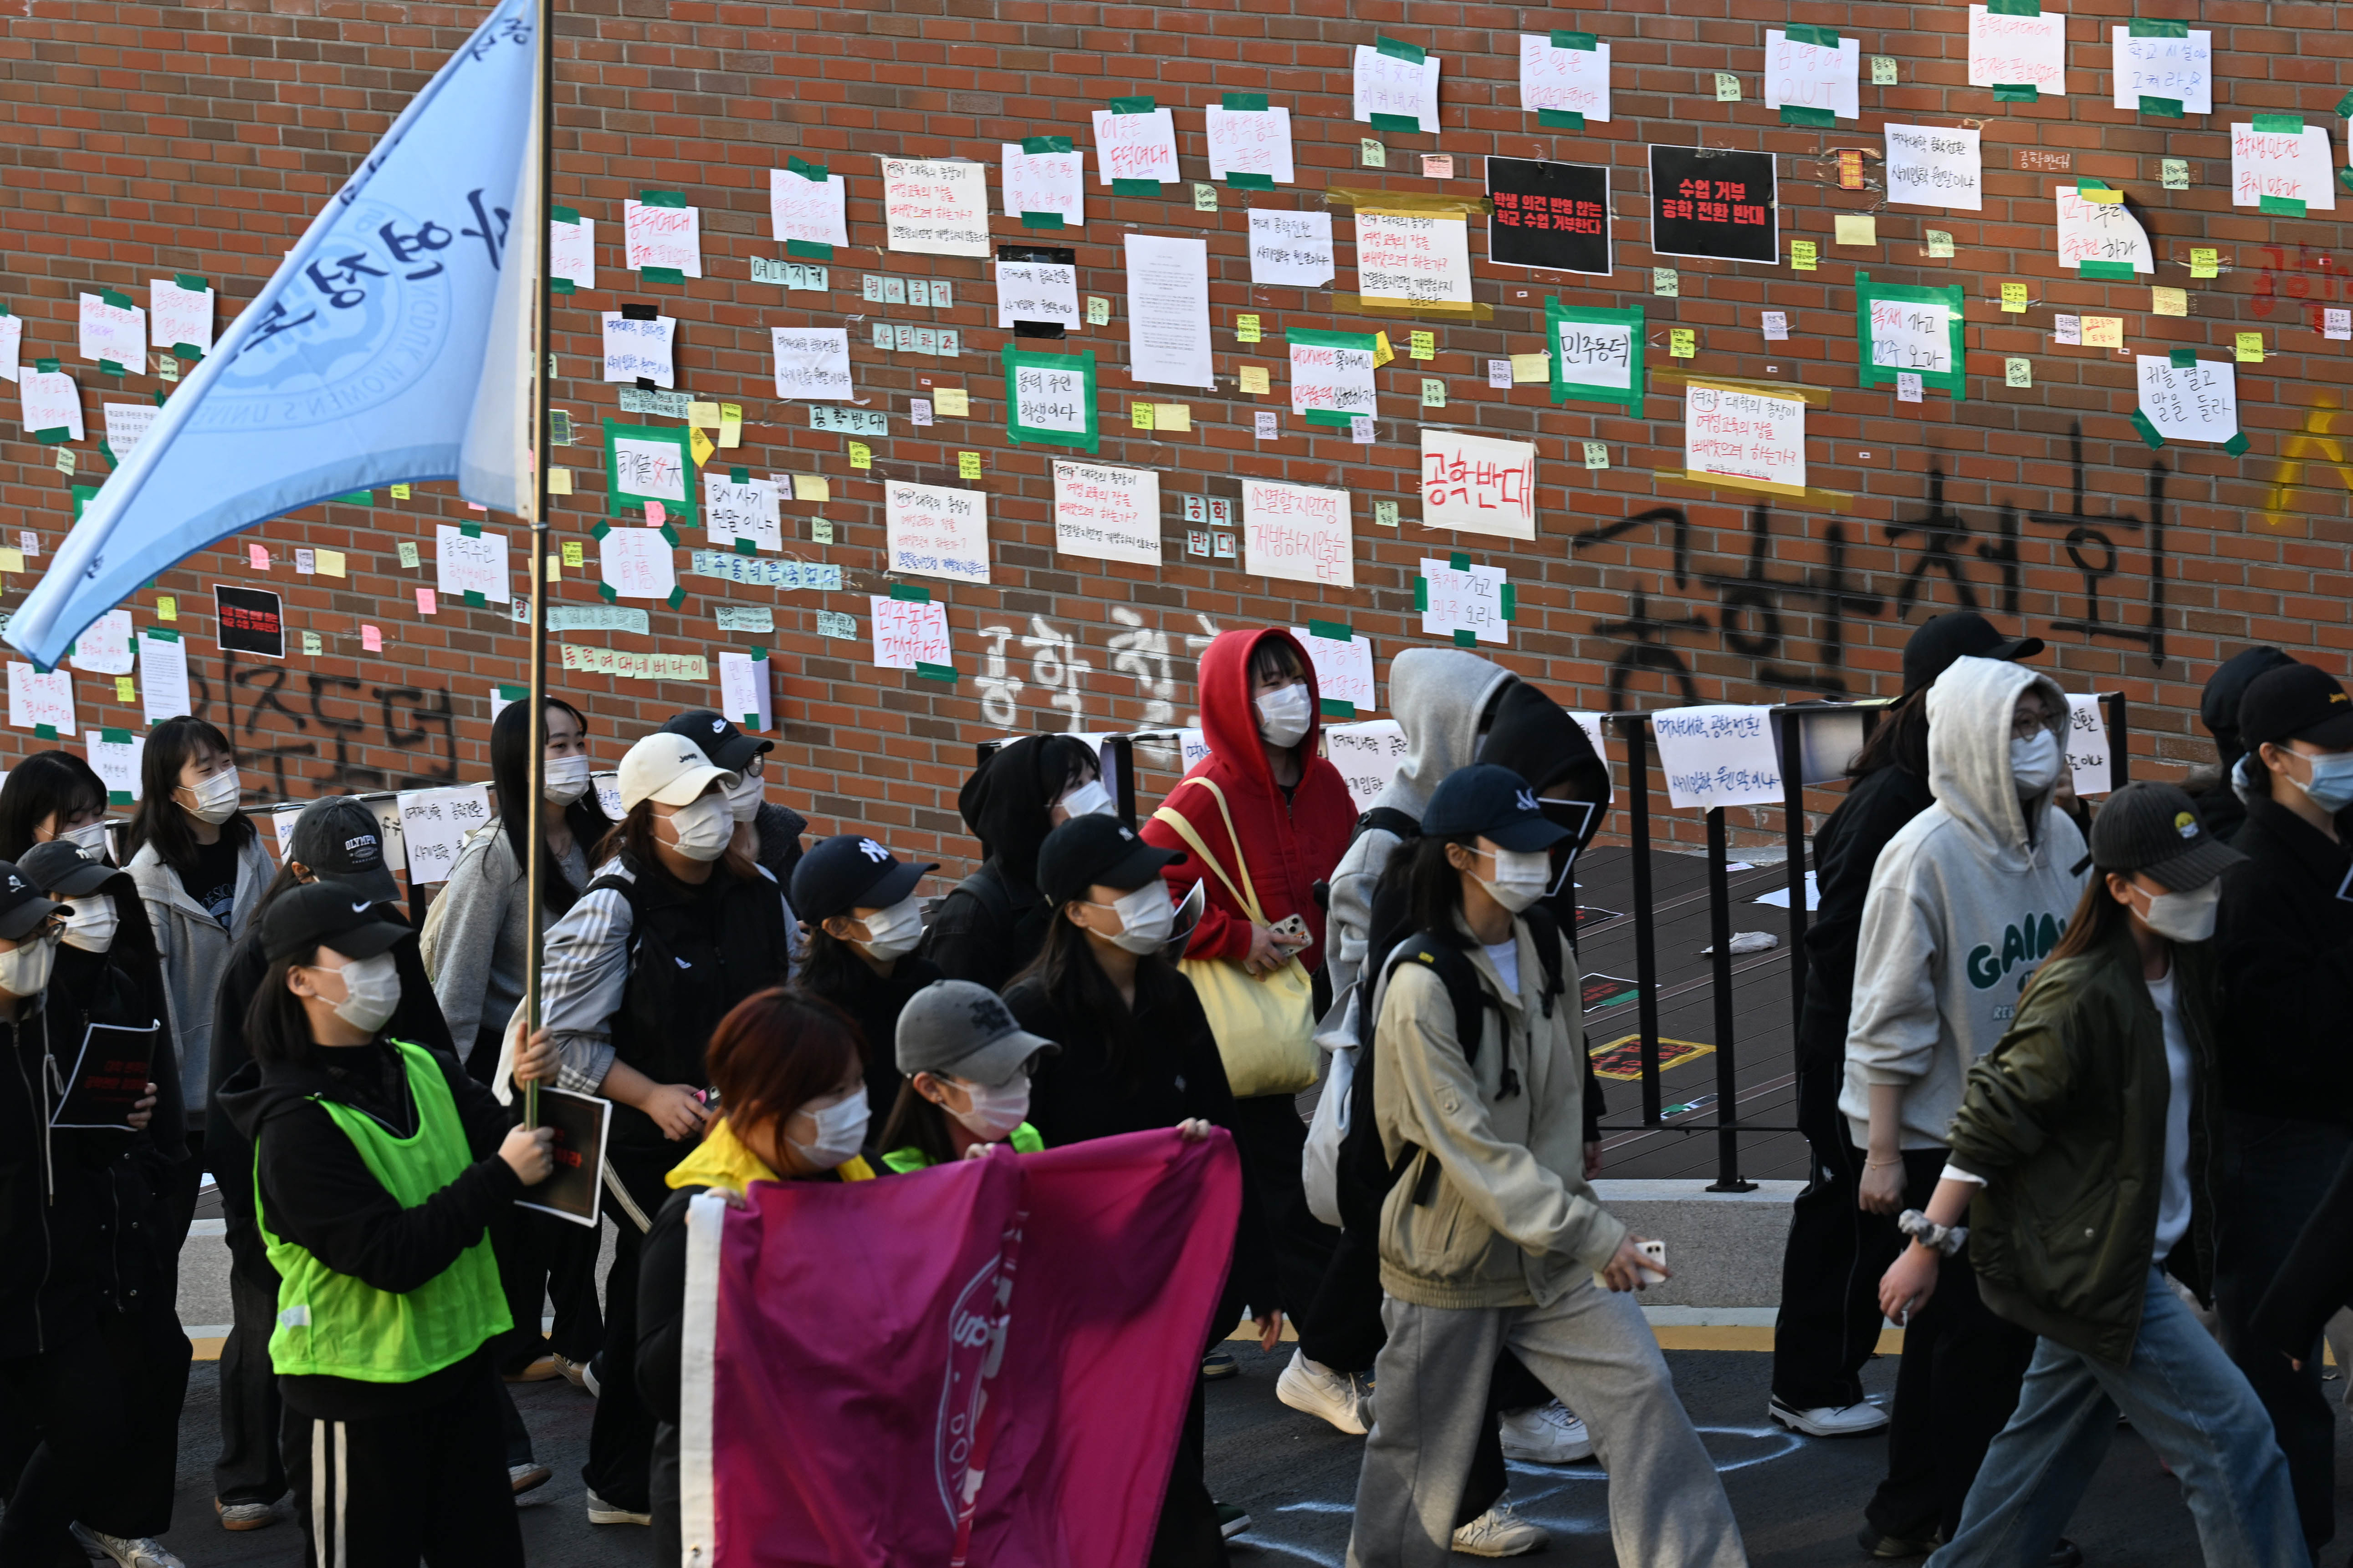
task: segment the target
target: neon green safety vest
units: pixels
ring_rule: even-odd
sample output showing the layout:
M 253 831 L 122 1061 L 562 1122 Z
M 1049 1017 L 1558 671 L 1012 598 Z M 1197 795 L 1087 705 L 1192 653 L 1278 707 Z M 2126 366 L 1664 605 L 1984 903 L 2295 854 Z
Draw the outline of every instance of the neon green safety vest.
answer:
M 274 1369 L 280 1375 L 330 1375 L 375 1384 L 410 1383 L 456 1363 L 512 1326 L 488 1235 L 467 1248 L 447 1270 L 409 1293 L 390 1293 L 329 1268 L 305 1248 L 272 1235 L 263 1215 L 258 1159 L 255 1178 L 256 1216 L 269 1260 L 280 1276 L 277 1324 L 268 1345 Z M 448 1085 L 430 1055 L 419 1047 L 395 1040 L 418 1113 L 418 1132 L 397 1139 L 372 1117 L 332 1100 L 311 1097 L 353 1142 L 371 1173 L 405 1209 L 417 1207 L 457 1179 L 473 1162 Z
M 911 1145 L 881 1155 L 881 1162 L 894 1173 L 908 1173 L 928 1168 L 931 1163 L 918 1146 Z M 1044 1148 L 1041 1137 L 1030 1124 L 1024 1121 L 1004 1141 L 1018 1152 L 1038 1152 Z

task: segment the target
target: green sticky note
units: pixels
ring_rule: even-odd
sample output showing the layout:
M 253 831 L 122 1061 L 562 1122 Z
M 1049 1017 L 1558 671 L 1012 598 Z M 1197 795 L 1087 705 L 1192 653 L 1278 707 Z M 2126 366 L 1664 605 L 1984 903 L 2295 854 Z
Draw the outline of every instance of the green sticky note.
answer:
M 65 426 L 35 430 L 32 434 L 37 443 L 46 445 L 58 445 L 66 443 L 70 437 L 70 429 Z
M 199 293 L 208 291 L 210 287 L 206 279 L 200 275 L 185 273 L 175 274 L 174 280 L 178 287 L 185 290 Z
M 2252 119 L 2252 130 L 2260 133 L 2290 134 L 2300 135 L 2305 128 L 2303 117 L 2297 113 L 2255 113 Z
M 640 269 L 640 276 L 644 281 L 651 283 L 683 284 L 685 280 L 681 268 L 649 266 Z
M 639 200 L 640 205 L 682 209 L 688 205 L 683 193 L 678 192 L 646 189 L 640 192 Z
M 921 678 L 953 684 L 957 681 L 957 673 L 952 666 L 935 664 L 918 661 L 914 667 L 914 672 Z
M 364 489 L 346 493 L 332 498 L 335 503 L 373 506 L 373 490 Z M 479 537 L 480 531 L 480 525 L 467 525 L 468 537 Z
M 730 468 L 730 481 L 736 484 L 744 484 L 749 482 L 749 471 L 747 467 L 736 466 Z
M 2134 18 L 2128 24 L 2128 37 L 2186 38 L 2188 30 L 2186 22 L 2176 20 L 2151 20 Z
M 1376 50 L 1382 55 L 1418 64 L 1425 60 L 1425 51 L 1420 47 L 1382 36 L 1377 36 Z
M 2176 369 L 2194 369 L 2196 364 L 2195 352 L 2191 350 L 2171 350 L 2168 355 L 2170 367 Z
M 788 257 L 808 260 L 831 261 L 835 247 L 829 243 L 792 239 L 786 242 L 786 252 Z
M 2242 455 L 2249 448 L 2249 438 L 2242 429 L 2234 435 L 2231 439 L 2222 444 L 2222 450 L 2234 457 Z
M 178 358 L 201 362 L 205 357 L 205 352 L 195 344 L 185 342 L 174 344 L 173 353 Z
M 126 368 L 118 362 L 101 358 L 99 362 L 99 367 L 102 374 L 117 377 L 121 377 L 127 374 Z
M 1322 699 L 1319 703 L 1322 717 L 1353 721 L 1356 715 L 1356 710 L 1353 702 L 1340 700 Z
M 1583 112 L 1544 109 L 1539 109 L 1538 113 L 1539 125 L 1543 127 L 1581 132 L 1586 128 Z
M 128 310 L 135 308 L 134 302 L 130 297 L 120 292 L 101 286 L 99 290 L 100 297 L 107 305 L 118 309 Z
M 2179 119 L 2184 118 L 2183 101 L 2179 99 L 2140 95 L 2138 99 L 2138 111 L 2144 115 Z
M 796 156 L 788 156 L 786 169 L 813 183 L 827 183 L 828 176 L 828 165 L 809 162 Z
M 102 742 L 112 744 L 130 744 L 132 740 L 132 733 L 126 729 L 101 728 L 100 734 Z
M 1419 134 L 1422 129 L 1418 116 L 1374 112 L 1369 120 L 1375 129 L 1386 132 Z
M 1468 648 L 1474 647 L 1476 641 L 1475 635 L 1471 629 L 1458 628 L 1451 633 L 1453 644 L 1460 647 Z
M 528 687 L 504 683 L 498 685 L 498 694 L 502 700 L 511 701 L 525 700 L 528 696 Z
M 2037 17 L 2042 15 L 2039 0 L 1987 0 L 1988 14 Z
M 1454 552 L 1449 554 L 1449 569 L 1456 571 L 1468 571 L 1472 563 L 1467 552 Z
M 915 603 L 929 603 L 931 596 L 928 588 L 920 584 L 891 584 L 888 595 L 894 600 Z
M 1792 25 L 1784 28 L 1785 36 L 1788 40 L 1827 49 L 1838 49 L 1841 46 L 1841 39 L 1835 29 L 1812 26 Z
M 1353 628 L 1345 623 L 1312 619 L 1306 624 L 1311 636 L 1326 639 L 1345 642 L 1353 640 Z
M 1831 129 L 1835 124 L 1835 116 L 1832 110 L 1785 104 L 1779 110 L 1780 124 Z
M 575 292 L 575 285 L 571 279 L 558 277 L 552 277 L 547 280 L 549 291 L 554 294 L 570 295 Z
M 1589 33 L 1555 29 L 1550 32 L 1550 44 L 1553 48 L 1598 51 L 1598 36 Z
M 2141 439 L 2152 449 L 2161 448 L 2165 444 L 2165 438 L 2141 411 L 2136 410 L 2130 415 L 2130 422 Z
M 1227 112 L 1264 112 L 1270 109 L 1268 96 L 1262 93 L 1227 92 L 1222 95 L 1220 107 Z
M 1992 89 L 1996 102 L 2035 102 L 2038 99 L 2038 89 L 2031 84 L 1996 84 Z
M 59 740 L 59 733 L 54 726 L 47 723 L 36 724 L 35 732 L 37 739 L 53 742 Z M 36 668 L 40 668 L 37 664 Z
M 611 531 L 611 525 L 608 521 L 599 521 L 590 531 L 592 538 L 601 542 Z
M 1020 222 L 1024 227 L 1050 230 L 1059 230 L 1064 227 L 1062 214 L 1052 212 L 1024 211 L 1020 216 Z
M 1516 598 L 1514 585 L 1506 582 L 1499 585 L 1499 612 L 1503 619 L 1509 621 L 1515 619 Z
M 54 358 L 36 359 L 35 367 L 37 371 L 46 374 L 57 373 L 60 367 L 59 361 Z
M 756 553 L 756 542 L 749 538 L 738 537 L 733 542 L 733 548 L 735 552 L 742 555 L 753 555 Z
M 2134 274 L 2130 262 L 2084 261 L 2079 264 L 2078 274 L 2080 279 L 2130 281 Z
M 1274 189 L 1274 182 L 1270 174 L 1250 173 L 1227 172 L 1222 178 L 1229 187 L 1240 189 L 1271 190 Z
M 1120 115 L 1151 114 L 1155 107 L 1155 99 L 1149 96 L 1131 96 L 1112 98 L 1108 106 L 1110 112 Z
M 576 226 L 581 222 L 581 216 L 575 208 L 559 205 L 551 206 L 550 215 L 553 221 Z
M 1132 196 L 1156 196 L 1162 194 L 1161 182 L 1150 179 L 1115 178 L 1112 183 L 1114 195 Z
M 2259 201 L 2259 210 L 2268 215 L 2299 217 L 2306 216 L 2306 203 L 2300 199 L 2263 195 Z
M 1021 144 L 1023 153 L 1035 155 L 1039 154 L 1067 153 L 1074 150 L 1073 139 L 1068 136 L 1045 135 L 1024 138 Z
M 1415 591 L 1414 606 L 1417 611 L 1425 611 L 1429 608 L 1428 598 L 1428 581 L 1426 577 L 1417 576 L 1414 583 Z
M 461 599 L 468 607 L 485 607 L 486 600 L 481 591 L 469 589 L 463 592 Z
M 469 522 L 459 525 L 462 536 L 470 539 L 480 538 L 482 531 L 481 525 Z

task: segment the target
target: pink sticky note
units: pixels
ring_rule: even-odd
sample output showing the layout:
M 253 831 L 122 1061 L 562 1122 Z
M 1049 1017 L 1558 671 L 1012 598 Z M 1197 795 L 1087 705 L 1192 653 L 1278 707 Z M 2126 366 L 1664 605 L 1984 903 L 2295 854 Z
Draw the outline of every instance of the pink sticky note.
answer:
M 263 572 L 269 570 L 270 561 L 269 552 L 265 546 L 258 543 L 248 543 L 248 559 L 251 569 Z
M 364 651 L 374 652 L 381 652 L 383 645 L 382 634 L 380 628 L 373 625 L 364 625 L 360 627 Z
M 438 609 L 436 593 L 432 588 L 418 587 L 416 591 L 417 602 L 419 614 L 425 616 L 435 616 Z
M 487 512 L 487 507 L 481 504 L 469 502 L 467 507 L 470 510 L 480 512 Z
M 666 521 L 666 510 L 661 502 L 650 500 L 644 502 L 648 526 L 660 527 Z

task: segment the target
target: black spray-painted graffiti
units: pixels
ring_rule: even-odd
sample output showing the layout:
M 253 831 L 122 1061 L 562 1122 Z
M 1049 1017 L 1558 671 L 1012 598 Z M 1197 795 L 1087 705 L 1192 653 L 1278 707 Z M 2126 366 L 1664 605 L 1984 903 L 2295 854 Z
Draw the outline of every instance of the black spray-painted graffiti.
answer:
M 272 773 L 275 798 L 287 799 L 313 793 L 320 784 L 361 792 L 431 787 L 458 781 L 454 710 L 448 688 L 366 686 L 352 678 L 296 671 L 278 664 L 239 666 L 234 653 L 223 650 L 223 683 L 231 694 L 228 735 L 248 764 L 263 763 Z M 351 757 L 353 746 L 376 744 L 400 753 L 423 771 L 396 772 L 359 765 Z M 191 707 L 196 717 L 208 717 L 212 685 L 191 662 Z M 323 779 L 297 767 L 290 777 L 289 761 L 308 758 L 328 762 Z M 315 730 L 321 740 L 292 741 L 284 736 L 285 724 L 304 734 Z M 332 759 L 322 758 L 321 739 L 332 742 Z M 308 697 L 290 688 L 298 673 Z M 330 703 L 353 710 L 340 714 L 330 710 Z M 368 739 L 372 719 L 378 734 Z M 264 721 L 269 713 L 284 722 Z

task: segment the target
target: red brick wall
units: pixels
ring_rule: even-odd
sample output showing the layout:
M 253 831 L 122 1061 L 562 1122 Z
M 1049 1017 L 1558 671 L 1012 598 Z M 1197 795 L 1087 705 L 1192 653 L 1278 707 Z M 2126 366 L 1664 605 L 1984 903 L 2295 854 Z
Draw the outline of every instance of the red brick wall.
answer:
M 2329 216 L 2281 219 L 2229 205 L 2227 123 L 2253 110 L 2299 110 L 2330 129 L 2343 155 L 2336 8 L 2316 5 L 2212 4 L 2217 113 L 2177 123 L 2109 108 L 2107 29 L 2126 5 L 2070 15 L 2070 97 L 2018 106 L 1967 86 L 1962 5 L 1616 4 L 1569 15 L 1416 1 L 1099 6 L 871 0 L 865 5 L 565 1 L 559 26 L 558 199 L 600 224 L 599 289 L 557 300 L 559 403 L 585 426 L 617 411 L 595 378 L 597 311 L 640 300 L 680 319 L 680 386 L 742 405 L 754 471 L 822 471 L 834 500 L 786 506 L 787 552 L 844 567 L 849 592 L 776 593 L 691 577 L 650 639 L 574 633 L 569 640 L 671 652 L 773 648 L 789 790 L 822 829 L 860 824 L 953 861 L 968 852 L 953 807 L 983 715 L 992 641 L 1002 646 L 1021 727 L 1130 728 L 1189 712 L 1192 641 L 1210 629 L 1345 618 L 1388 657 L 1424 641 L 1411 606 L 1415 562 L 1449 545 L 1510 570 L 1518 625 L 1496 656 L 1577 707 L 1888 692 L 1908 626 L 1971 602 L 2056 647 L 2050 660 L 2071 689 L 2131 695 L 2137 764 L 2168 776 L 2211 753 L 2193 719 L 2198 688 L 2220 656 L 2271 640 L 2345 674 L 2352 485 L 2339 345 L 2323 342 L 2314 311 L 2343 295 L 2344 234 Z M 58 355 L 77 373 L 94 438 L 104 396 L 146 397 L 151 373 L 119 384 L 72 361 L 74 295 L 102 284 L 144 300 L 149 277 L 200 272 L 223 289 L 223 314 L 248 300 L 275 259 L 480 12 L 472 6 L 280 0 L 275 5 L 14 0 L 0 40 L 11 104 L 0 128 L 1 297 L 26 321 L 27 360 Z M 199 555 L 134 601 L 151 625 L 158 595 L 180 605 L 203 712 L 230 730 L 271 797 L 481 775 L 493 683 L 521 679 L 523 647 L 491 610 L 418 615 L 433 521 L 466 516 L 447 483 L 372 509 L 322 505 Z M 1160 572 L 1055 556 L 1048 456 L 1006 442 L 994 383 L 997 331 L 987 263 L 884 251 L 876 158 L 885 153 L 976 159 L 998 205 L 997 143 L 1048 132 L 1090 145 L 1088 110 L 1147 92 L 1175 108 L 1185 174 L 1207 178 L 1202 108 L 1226 90 L 1263 91 L 1293 113 L 1299 182 L 1273 195 L 1220 190 L 1216 212 L 1196 211 L 1187 184 L 1165 200 L 1113 198 L 1090 180 L 1080 290 L 1114 300 L 1071 344 L 1103 362 L 1103 460 L 1161 469 L 1169 564 Z M 1314 206 L 1332 184 L 1469 195 L 1483 154 L 1610 164 L 1619 270 L 1609 283 L 1490 266 L 1472 226 L 1482 323 L 1335 315 L 1327 293 L 1252 288 L 1246 206 Z M 1681 398 L 1654 395 L 1633 419 L 1586 403 L 1553 407 L 1540 384 L 1493 391 L 1485 363 L 1543 346 L 1542 300 L 1648 307 L 1651 364 L 1831 389 L 1811 411 L 1810 482 L 1852 499 L 1764 503 L 1653 471 L 1681 468 Z M 882 590 L 884 475 L 956 484 L 955 452 L 981 452 L 997 581 L 987 588 L 931 584 L 947 604 L 964 678 L 955 688 L 869 667 L 860 643 L 816 635 L 819 607 L 857 614 Z M 1823 249 L 1811 274 L 1783 267 L 1663 260 L 1680 270 L 1681 299 L 1651 298 L 1643 147 L 1654 142 L 1771 151 L 1788 237 Z M 1186 557 L 1176 497 L 1237 496 L 1244 475 L 1343 485 L 1358 493 L 1355 591 L 1303 589 Z M 1420 378 L 1449 383 L 1435 418 L 1541 447 L 1540 537 L 1529 543 L 1429 533 L 1413 522 Z M 1134 388 L 1124 368 L 1123 234 L 1210 239 L 1218 390 Z M 1969 398 L 1913 406 L 1855 386 L 1852 278 L 1968 286 Z M 1291 325 L 1437 332 L 1438 359 L 1382 370 L 1377 443 L 1357 447 L 1288 414 L 1281 333 Z M 2227 358 L 2234 331 L 2261 331 L 2267 359 L 2238 377 L 2251 451 L 2149 451 L 2133 435 L 2131 353 L 2179 347 Z M 2186 320 L 2153 315 L 2148 283 L 2079 283 L 2052 257 L 2055 174 L 2027 172 L 2030 151 L 2126 191 L 2160 258 L 2155 283 L 2190 290 Z M 1981 215 L 1881 206 L 1875 162 L 1867 190 L 1841 190 L 1831 151 L 1878 147 L 1886 120 L 1984 123 L 1987 201 Z M 1830 26 L 1893 58 L 1900 81 L 1873 87 L 1866 65 L 1859 122 L 1830 132 L 1778 125 L 1763 104 L 1763 31 L 1790 20 Z M 765 329 L 848 323 L 860 395 L 892 414 L 892 435 L 857 473 L 839 437 L 770 398 Z M 789 153 L 849 176 L 851 250 L 836 255 L 828 299 L 748 281 L 768 238 L 765 184 Z M 1524 22 L 1568 21 L 1615 47 L 1615 117 L 1582 134 L 1541 131 L 1518 104 L 1514 36 Z M 1441 131 L 1389 135 L 1387 172 L 1360 167 L 1347 117 L 1351 47 L 1378 32 L 1444 58 Z M 268 545 L 292 628 L 321 635 L 325 656 L 262 668 L 223 658 L 210 635 L 210 584 L 259 584 L 244 545 Z M 707 276 L 682 288 L 643 284 L 621 268 L 620 202 L 642 187 L 679 189 L 702 208 Z M 591 715 L 608 766 L 624 742 L 675 708 L 716 701 L 711 684 L 617 682 L 568 674 L 559 687 Z M 7 421 L 0 484 L 15 526 L 38 532 L 36 572 L 65 535 L 69 482 Z M 956 361 L 879 352 L 867 345 L 877 318 L 955 327 L 965 353 Z M 556 506 L 558 536 L 576 540 L 599 519 L 601 458 L 586 443 L 561 452 L 584 492 Z M 955 283 L 955 307 L 867 305 L 868 269 Z M 2126 352 L 2054 346 L 2054 310 L 2125 318 Z M 932 382 L 974 394 L 975 415 L 918 430 L 906 405 Z M 83 727 L 138 726 L 111 681 L 76 679 Z M 1191 405 L 1189 435 L 1133 431 L 1133 400 Z M 774 605 L 775 637 L 719 633 L 718 604 Z M 350 552 L 348 582 L 295 577 L 295 547 Z M 1831 245 L 1832 215 L 1876 212 L 1879 243 Z M 1349 217 L 1336 205 L 1337 289 L 1355 288 Z M 2218 279 L 2192 282 L 2192 242 L 2221 247 Z M 1998 309 L 1998 283 L 2027 283 L 2033 304 L 2018 316 Z M 1761 309 L 1790 312 L 1792 341 L 1767 347 Z M 2031 357 L 2031 391 L 2002 385 L 2002 358 Z M 1697 357 L 1668 359 L 1671 327 L 1697 329 Z M 1282 409 L 1282 439 L 1252 438 L 1251 414 Z M 2187 158 L 2187 191 L 2160 186 L 2159 158 Z M 566 572 L 558 603 L 595 603 L 593 584 Z M 1369 501 L 1404 503 L 1401 531 L 1376 528 Z M 1451 183 L 1419 177 L 1419 154 L 1451 154 Z M 396 544 L 427 541 L 425 572 L 401 570 Z M 1237 372 L 1271 368 L 1271 395 L 1240 394 Z M 1237 342 L 1234 316 L 1259 312 L 1264 343 Z M 75 449 L 84 482 L 106 470 L 93 440 Z M 1608 443 L 1612 468 L 1588 474 L 1580 442 Z M 1957 254 L 1926 256 L 1924 229 L 1949 231 Z M 1743 100 L 1720 103 L 1714 75 L 1735 73 Z M 363 655 L 360 625 L 381 626 L 383 656 Z M 833 521 L 839 543 L 809 542 L 809 519 Z

